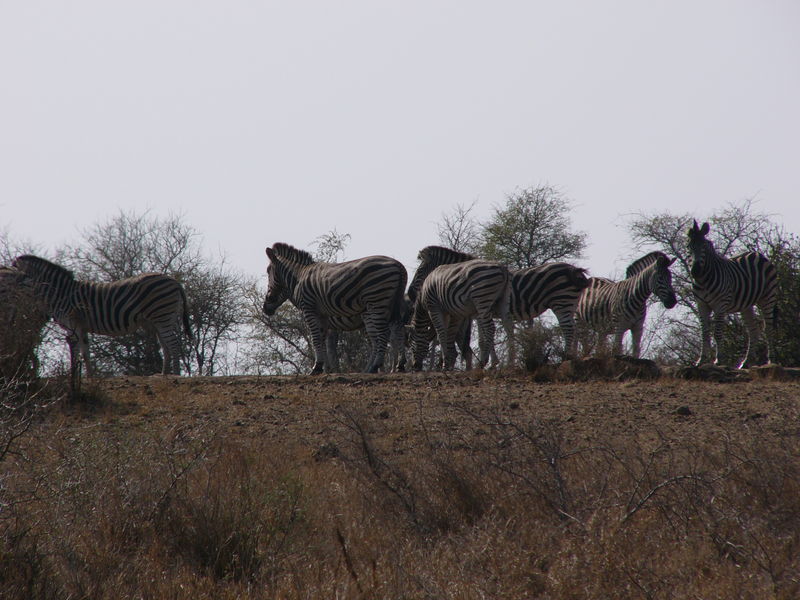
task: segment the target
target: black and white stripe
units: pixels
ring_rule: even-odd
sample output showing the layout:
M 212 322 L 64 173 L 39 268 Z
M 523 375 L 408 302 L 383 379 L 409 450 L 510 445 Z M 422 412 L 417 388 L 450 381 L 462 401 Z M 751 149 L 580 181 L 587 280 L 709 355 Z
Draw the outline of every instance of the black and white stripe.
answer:
M 589 285 L 580 297 L 575 317 L 582 323 L 595 330 L 600 337 L 600 347 L 608 333 L 615 333 L 613 348 L 614 354 L 622 354 L 622 339 L 627 330 L 631 330 L 632 342 L 632 356 L 639 358 L 648 297 L 654 293 L 667 309 L 672 308 L 678 303 L 672 284 L 672 276 L 669 268 L 674 261 L 661 252 L 655 251 L 638 259 L 627 268 L 626 279 L 617 282 L 604 278 L 589 278 Z
M 423 360 L 429 350 L 429 333 L 431 325 L 435 330 L 444 356 L 443 369 L 448 370 L 453 368 L 456 356 L 455 337 L 464 322 L 474 318 L 478 325 L 480 353 L 479 362 L 481 367 L 485 366 L 494 350 L 495 317 L 506 318 L 508 313 L 510 272 L 506 266 L 496 262 L 477 259 L 473 256 L 437 246 L 429 246 L 419 252 L 420 263 L 409 289 L 409 295 L 414 303 L 412 322 L 414 333 L 413 353 L 415 369 L 421 369 Z
M 88 350 L 88 333 L 115 336 L 131 333 L 140 328 L 156 334 L 163 354 L 163 373 L 180 373 L 180 356 L 181 352 L 180 329 L 181 319 L 186 334 L 191 337 L 185 292 L 180 284 L 170 276 L 158 273 L 149 273 L 108 283 L 76 280 L 72 271 L 39 257 L 24 254 L 12 263 L 36 283 L 36 292 L 44 301 L 53 319 L 69 332 L 68 340 L 75 336 L 89 376 L 93 373 Z
M 402 264 L 396 260 L 385 256 L 372 256 L 340 263 L 315 262 L 309 253 L 284 243 L 275 243 L 272 247 L 265 250 L 270 260 L 268 270 L 269 287 L 262 311 L 271 316 L 288 298 L 301 311 L 311 336 L 315 354 L 314 374 L 330 368 L 326 348 L 326 336 L 329 329 L 350 329 L 365 328 L 371 344 L 371 357 L 366 371 L 374 372 L 383 367 L 387 344 L 390 337 L 390 322 L 400 321 L 407 273 Z
M 589 284 L 589 280 L 586 276 L 586 270 L 566 263 L 548 263 L 544 265 L 511 271 L 511 291 L 509 317 L 504 324 L 509 341 L 513 335 L 513 321 L 529 321 L 549 309 L 555 314 L 565 338 L 565 355 L 570 358 L 574 353 L 575 337 L 575 324 L 574 317 L 580 297 Z M 509 343 L 509 362 L 514 365 L 514 343 Z
M 760 341 L 764 328 L 763 318 L 767 321 L 768 326 L 765 337 L 766 351 L 766 362 L 770 363 L 770 337 L 777 320 L 777 272 L 773 264 L 759 252 L 747 252 L 729 259 L 718 254 L 713 245 L 706 237 L 710 229 L 709 224 L 705 222 L 700 228 L 695 220 L 693 226 L 688 232 L 688 242 L 691 255 L 691 273 L 693 281 L 693 292 L 696 298 L 702 331 L 702 349 L 697 364 L 701 364 L 712 356 L 711 343 L 712 312 L 715 345 L 712 362 L 717 363 L 719 359 L 719 348 L 722 340 L 725 316 L 730 313 L 740 312 L 746 327 L 748 336 L 743 359 L 738 365 L 739 369 L 746 363 L 751 345 Z M 758 305 L 763 319 L 757 319 L 753 307 Z

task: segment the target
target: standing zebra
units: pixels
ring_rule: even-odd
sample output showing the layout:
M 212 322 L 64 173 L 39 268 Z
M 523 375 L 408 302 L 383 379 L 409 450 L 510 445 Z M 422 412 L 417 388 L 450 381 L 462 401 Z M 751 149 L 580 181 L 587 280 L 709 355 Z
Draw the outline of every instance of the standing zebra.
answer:
M 156 334 L 163 354 L 163 374 L 180 372 L 180 320 L 188 337 L 192 337 L 187 312 L 186 295 L 181 285 L 174 278 L 158 273 L 149 273 L 108 283 L 76 280 L 72 271 L 42 258 L 30 255 L 23 255 L 14 260 L 13 265 L 32 279 L 36 286 L 36 294 L 43 299 L 52 318 L 67 331 L 72 365 L 76 366 L 75 337 L 89 376 L 93 375 L 88 346 L 88 333 L 116 336 L 132 333 L 140 328 Z
M 586 276 L 586 270 L 566 263 L 548 263 L 544 265 L 511 271 L 511 291 L 509 315 L 504 324 L 509 344 L 509 364 L 514 365 L 513 321 L 529 321 L 549 309 L 555 314 L 563 333 L 565 341 L 565 356 L 570 357 L 574 354 L 575 334 L 574 316 L 581 294 L 589 286 L 589 280 Z
M 697 364 L 703 363 L 711 354 L 711 315 L 713 311 L 713 330 L 715 345 L 713 356 L 715 365 L 719 359 L 719 348 L 722 341 L 725 314 L 740 312 L 747 330 L 747 339 L 744 356 L 736 368 L 742 368 L 747 361 L 751 344 L 758 343 L 764 328 L 763 320 L 757 319 L 753 306 L 758 305 L 762 316 L 769 324 L 765 337 L 767 365 L 770 361 L 770 337 L 777 320 L 777 273 L 773 264 L 759 252 L 747 252 L 729 259 L 718 254 L 713 245 L 706 237 L 710 228 L 708 222 L 699 227 L 695 219 L 692 227 L 688 232 L 688 243 L 691 256 L 691 273 L 693 280 L 693 292 L 697 300 L 702 332 L 702 349 Z
M 672 277 L 669 267 L 675 262 L 661 252 L 654 251 L 638 259 L 629 266 L 626 272 L 626 279 L 616 282 L 603 278 L 590 278 L 589 285 L 583 293 L 578 304 L 576 318 L 598 332 L 600 346 L 604 345 L 605 337 L 612 331 L 615 335 L 613 350 L 614 354 L 622 354 L 622 340 L 625 332 L 630 329 L 632 338 L 632 356 L 638 359 L 646 312 L 647 300 L 653 292 L 667 309 L 671 309 L 678 303 L 672 285 Z
M 485 366 L 494 350 L 495 316 L 505 319 L 508 315 L 510 274 L 507 267 L 499 263 L 477 259 L 471 255 L 436 246 L 429 246 L 421 250 L 418 256 L 420 263 L 409 288 L 409 295 L 414 303 L 412 326 L 414 330 L 413 352 L 415 369 L 421 369 L 423 360 L 428 353 L 430 326 L 434 328 L 444 355 L 443 368 L 448 371 L 453 368 L 456 356 L 455 345 L 456 334 L 466 321 L 474 317 L 478 323 L 480 352 L 479 363 L 481 367 Z
M 370 358 L 367 371 L 373 373 L 382 368 L 390 333 L 389 322 L 400 321 L 407 275 L 405 267 L 397 260 L 384 256 L 372 256 L 340 263 L 315 262 L 309 253 L 279 241 L 265 251 L 270 261 L 268 268 L 268 290 L 262 310 L 269 317 L 288 299 L 301 311 L 312 338 L 315 356 L 312 374 L 317 374 L 330 367 L 325 345 L 328 329 L 356 329 L 364 326 L 371 343 Z

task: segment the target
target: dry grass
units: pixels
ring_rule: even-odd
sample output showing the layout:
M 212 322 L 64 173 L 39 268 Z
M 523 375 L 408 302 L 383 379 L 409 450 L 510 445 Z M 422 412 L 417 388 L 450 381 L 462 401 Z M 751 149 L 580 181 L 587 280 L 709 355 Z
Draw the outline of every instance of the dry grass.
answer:
M 0 494 L 0 595 L 4 598 L 663 598 L 794 598 L 800 596 L 800 442 L 795 422 L 800 396 L 798 384 L 765 382 L 728 385 L 664 381 L 541 385 L 520 376 L 458 375 L 450 376 L 281 378 L 249 381 L 148 378 L 111 382 L 96 392 L 92 405 L 61 405 L 40 416 L 3 458 Z

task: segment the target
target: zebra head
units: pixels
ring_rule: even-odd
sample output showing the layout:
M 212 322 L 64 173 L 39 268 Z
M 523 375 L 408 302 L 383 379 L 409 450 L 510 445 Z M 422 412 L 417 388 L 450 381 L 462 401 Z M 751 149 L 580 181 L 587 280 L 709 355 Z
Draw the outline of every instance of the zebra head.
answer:
M 57 318 L 62 315 L 63 303 L 70 295 L 76 282 L 75 277 L 72 271 L 38 256 L 30 255 L 21 255 L 12 261 L 12 266 L 27 277 L 33 285 L 36 294 L 42 301 L 48 305 L 50 316 Z
M 662 303 L 668 309 L 672 309 L 677 303 L 677 298 L 672 285 L 672 275 L 669 267 L 675 262 L 676 258 L 670 259 L 665 255 L 660 253 L 656 261 L 654 267 L 652 286 L 653 291 Z
M 304 251 L 283 243 L 276 243 L 270 248 L 266 248 L 266 253 L 270 261 L 267 269 L 268 281 L 268 290 L 262 309 L 265 315 L 272 316 L 282 304 L 291 296 L 297 281 L 297 271 L 303 266 L 313 263 L 311 255 Z
M 691 256 L 691 269 L 693 273 L 703 270 L 708 262 L 710 257 L 716 254 L 712 242 L 705 238 L 711 228 L 707 222 L 703 223 L 702 227 L 698 227 L 698 223 L 695 219 L 692 227 L 688 232 L 688 245 Z

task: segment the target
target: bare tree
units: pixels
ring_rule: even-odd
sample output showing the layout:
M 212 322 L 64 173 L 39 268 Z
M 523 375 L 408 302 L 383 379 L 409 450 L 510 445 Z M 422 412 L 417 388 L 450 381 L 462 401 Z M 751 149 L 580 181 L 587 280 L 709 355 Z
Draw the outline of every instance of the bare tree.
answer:
M 112 281 L 148 272 L 168 273 L 183 284 L 188 298 L 190 320 L 194 334 L 194 340 L 187 340 L 183 363 L 188 373 L 211 375 L 215 373 L 224 354 L 221 350 L 236 337 L 235 329 L 246 319 L 242 295 L 243 277 L 226 265 L 224 256 L 215 261 L 202 253 L 202 236 L 179 215 L 158 218 L 147 213 L 121 212 L 105 221 L 94 224 L 85 229 L 80 244 L 63 248 L 59 253 L 59 261 L 73 269 L 80 278 L 98 281 Z M 92 343 L 92 354 L 99 373 L 149 374 L 161 371 L 161 358 L 158 344 L 154 337 L 143 332 L 119 337 L 96 336 Z
M 478 201 L 474 201 L 468 206 L 458 203 L 450 213 L 444 213 L 437 225 L 439 241 L 445 246 L 457 251 L 473 254 L 479 253 L 481 244 L 481 225 L 474 217 L 472 213 Z

